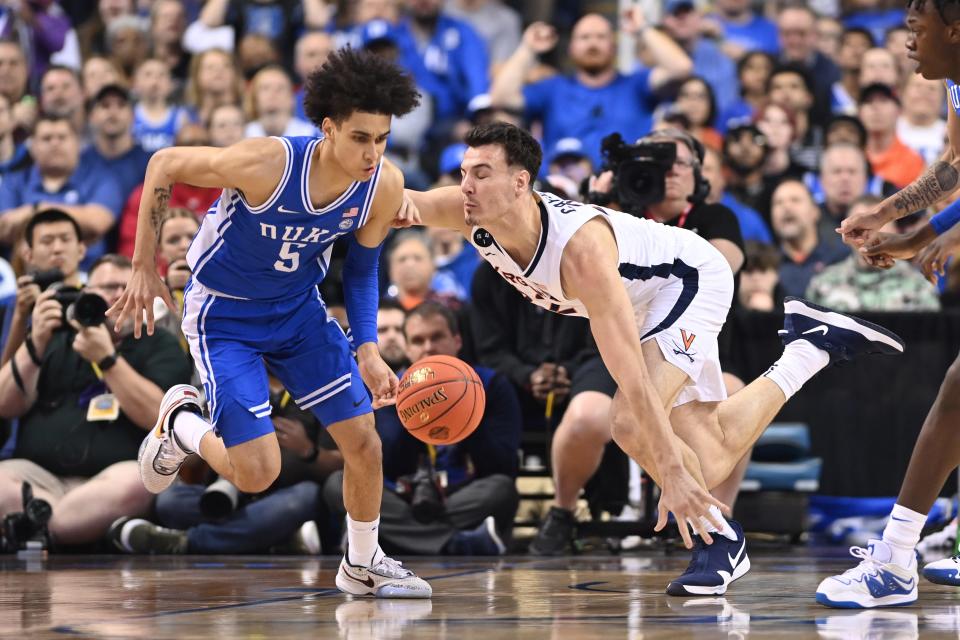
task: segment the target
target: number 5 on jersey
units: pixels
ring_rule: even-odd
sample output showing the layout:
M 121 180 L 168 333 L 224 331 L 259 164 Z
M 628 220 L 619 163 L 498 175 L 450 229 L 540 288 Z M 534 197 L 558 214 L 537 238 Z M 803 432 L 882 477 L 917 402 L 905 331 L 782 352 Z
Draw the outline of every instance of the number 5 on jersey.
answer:
M 279 253 L 279 259 L 274 264 L 274 268 L 279 271 L 286 272 L 293 272 L 298 269 L 300 256 L 297 250 L 307 247 L 307 243 L 284 242 Z

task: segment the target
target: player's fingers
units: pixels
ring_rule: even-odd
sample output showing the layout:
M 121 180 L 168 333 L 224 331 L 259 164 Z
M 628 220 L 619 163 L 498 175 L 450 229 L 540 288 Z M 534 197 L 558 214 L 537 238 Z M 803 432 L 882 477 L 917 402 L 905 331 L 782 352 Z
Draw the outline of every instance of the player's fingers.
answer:
M 685 547 L 689 549 L 693 547 L 692 539 L 688 527 L 687 521 L 685 517 L 681 517 L 680 515 L 675 513 L 678 529 Z
M 661 503 L 658 506 L 658 517 L 657 522 L 654 528 L 655 531 L 661 531 L 666 525 L 668 521 L 668 511 L 666 507 Z
M 161 290 L 161 297 L 166 306 L 172 314 L 176 315 L 180 313 L 175 304 L 168 288 L 164 287 Z

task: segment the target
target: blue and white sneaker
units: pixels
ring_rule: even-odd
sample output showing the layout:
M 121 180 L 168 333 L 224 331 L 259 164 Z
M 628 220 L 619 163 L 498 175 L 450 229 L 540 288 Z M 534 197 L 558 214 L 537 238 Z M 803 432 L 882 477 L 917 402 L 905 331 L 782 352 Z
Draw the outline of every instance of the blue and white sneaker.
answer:
M 674 596 L 690 596 L 723 595 L 730 583 L 746 574 L 750 568 L 750 561 L 746 551 L 746 542 L 741 525 L 733 520 L 727 520 L 737 535 L 737 540 L 732 540 L 718 533 L 712 534 L 713 543 L 707 546 L 700 536 L 694 536 L 696 542 L 693 551 L 693 557 L 685 572 L 667 585 L 666 594 Z
M 820 583 L 816 595 L 816 601 L 825 606 L 837 608 L 868 608 L 909 605 L 917 600 L 918 588 L 917 564 L 915 555 L 911 554 L 910 566 L 904 567 L 891 562 L 892 554 L 888 545 L 881 540 L 870 540 L 866 549 L 859 547 L 850 547 L 850 554 L 862 561 L 857 566 L 839 575 L 827 578 Z
M 870 354 L 898 354 L 904 351 L 905 343 L 899 336 L 880 326 L 855 317 L 831 310 L 796 297 L 787 297 L 784 304 L 785 316 L 784 329 L 778 332 L 785 346 L 797 339 L 806 340 L 818 348 L 828 353 L 832 363 L 850 360 L 859 355 Z
M 924 577 L 932 583 L 951 586 L 960 586 L 960 556 L 954 555 L 954 556 L 931 562 L 925 565 L 922 572 Z

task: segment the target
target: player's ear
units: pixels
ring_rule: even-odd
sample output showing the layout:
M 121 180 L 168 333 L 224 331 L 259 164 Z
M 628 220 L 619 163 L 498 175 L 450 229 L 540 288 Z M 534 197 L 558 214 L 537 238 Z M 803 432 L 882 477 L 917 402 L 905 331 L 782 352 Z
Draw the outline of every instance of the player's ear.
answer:
M 324 117 L 321 123 L 321 130 L 323 133 L 325 138 L 332 138 L 335 125 L 334 121 L 328 117 Z
M 532 178 L 529 172 L 525 169 L 517 172 L 515 177 L 516 183 L 516 190 L 518 196 L 527 191 L 529 188 Z

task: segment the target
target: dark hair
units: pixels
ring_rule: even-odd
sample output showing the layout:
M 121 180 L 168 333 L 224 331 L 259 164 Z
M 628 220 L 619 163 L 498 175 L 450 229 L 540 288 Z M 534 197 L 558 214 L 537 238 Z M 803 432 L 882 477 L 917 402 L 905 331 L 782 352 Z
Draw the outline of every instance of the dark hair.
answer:
M 710 84 L 701 76 L 693 75 L 678 83 L 677 96 L 679 100 L 679 94 L 683 87 L 693 82 L 697 82 L 703 86 L 707 94 L 708 110 L 706 121 L 698 126 L 714 127 L 716 123 L 717 111 L 717 104 L 714 91 Z
M 765 51 L 759 50 L 753 50 L 744 54 L 736 64 L 736 71 L 738 82 L 739 82 L 744 69 L 749 62 L 754 58 L 760 57 L 765 59 L 769 62 L 771 70 L 777 65 L 776 61 L 774 57 Z M 745 91 L 741 82 L 740 94 L 743 96 Z
M 35 134 L 41 123 L 54 123 L 63 122 L 69 125 L 70 130 L 75 134 L 77 133 L 71 120 L 63 114 L 40 113 L 33 125 L 32 134 Z
M 854 127 L 858 133 L 859 145 L 862 149 L 866 146 L 867 138 L 867 133 L 864 126 L 858 117 L 844 114 L 840 114 L 833 117 L 828 123 L 824 131 L 824 141 L 828 138 L 831 130 L 838 125 L 848 125 Z
M 406 317 L 406 310 L 398 300 L 393 298 L 381 298 L 378 305 L 378 311 L 386 311 L 395 310 L 403 312 Z
M 407 324 L 412 317 L 427 318 L 439 316 L 445 320 L 452 335 L 456 336 L 460 335 L 459 321 L 453 311 L 449 308 L 439 303 L 431 301 L 426 301 L 419 304 L 409 311 L 405 317 L 403 326 L 405 337 Z
M 872 33 L 868 29 L 861 27 L 850 27 L 845 29 L 842 35 L 842 39 L 847 37 L 849 35 L 861 35 L 867 39 L 871 48 L 878 46 Z
M 321 67 L 312 72 L 307 76 L 304 100 L 304 110 L 308 118 L 318 127 L 327 116 L 338 124 L 357 111 L 397 116 L 405 115 L 414 109 L 421 101 L 412 77 L 395 64 L 381 57 L 369 52 L 347 47 L 331 54 Z
M 806 68 L 798 64 L 792 63 L 784 63 L 776 66 L 772 71 L 767 80 L 766 90 L 769 94 L 773 79 L 778 75 L 785 74 L 794 74 L 800 76 L 804 84 L 807 91 L 811 96 L 815 96 L 814 88 L 814 84 L 810 74 Z
M 82 86 L 82 80 L 78 71 L 68 66 L 54 64 L 45 69 L 40 78 L 40 86 L 42 86 L 43 81 L 50 73 L 59 71 L 68 73 L 70 75 Z
M 109 264 L 122 269 L 132 269 L 132 263 L 129 257 L 113 253 L 109 253 L 101 256 L 92 264 L 88 271 L 88 277 L 92 275 L 96 270 L 98 268 L 104 264 Z
M 470 130 L 463 141 L 470 147 L 476 147 L 488 145 L 498 145 L 504 148 L 508 165 L 513 166 L 522 166 L 530 175 L 531 186 L 539 173 L 543 157 L 540 145 L 530 133 L 514 125 L 503 122 L 493 122 L 477 126 Z
M 744 244 L 744 262 L 741 272 L 748 273 L 757 271 L 778 270 L 781 260 L 780 251 L 772 245 L 765 243 L 754 241 L 746 241 Z
M 63 222 L 70 222 L 76 233 L 77 240 L 80 241 L 82 237 L 81 229 L 78 223 L 73 217 L 63 210 L 58 208 L 47 208 L 37 211 L 28 221 L 25 228 L 25 239 L 29 247 L 33 248 L 33 233 L 36 227 L 43 224 L 49 224 Z
M 931 0 L 933 4 L 940 16 L 943 22 L 947 24 L 960 19 L 960 1 L 956 0 Z M 909 10 L 912 8 L 922 12 L 927 0 L 907 0 L 905 8 Z M 952 13 L 952 17 L 948 18 L 947 13 Z

